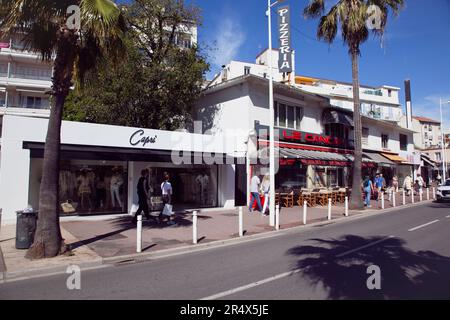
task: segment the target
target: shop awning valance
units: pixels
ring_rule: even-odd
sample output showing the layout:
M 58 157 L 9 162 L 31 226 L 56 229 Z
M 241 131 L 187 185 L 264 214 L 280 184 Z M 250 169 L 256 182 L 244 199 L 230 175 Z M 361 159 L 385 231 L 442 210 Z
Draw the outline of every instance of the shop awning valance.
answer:
M 423 162 L 427 165 L 432 167 L 435 168 L 437 167 L 437 165 L 434 161 L 430 159 L 426 156 L 422 155 L 421 158 Z
M 396 163 L 392 161 L 378 153 L 366 153 L 368 157 L 369 157 L 374 161 L 381 167 L 392 167 L 396 165 Z
M 408 163 L 408 161 L 407 160 L 403 158 L 398 155 L 383 153 L 382 152 L 382 156 L 387 158 L 388 159 L 397 163 Z
M 324 152 L 298 149 L 280 148 L 280 158 L 289 159 L 296 159 L 300 160 L 303 164 L 308 165 L 319 165 L 342 166 L 349 166 L 354 160 L 354 156 L 350 154 L 345 154 L 328 152 Z M 364 154 L 363 157 L 363 163 L 377 163 Z
M 352 115 L 341 111 L 335 110 L 325 110 L 323 114 L 323 122 L 325 125 L 328 124 L 342 124 L 346 126 L 353 127 L 354 125 L 353 119 Z

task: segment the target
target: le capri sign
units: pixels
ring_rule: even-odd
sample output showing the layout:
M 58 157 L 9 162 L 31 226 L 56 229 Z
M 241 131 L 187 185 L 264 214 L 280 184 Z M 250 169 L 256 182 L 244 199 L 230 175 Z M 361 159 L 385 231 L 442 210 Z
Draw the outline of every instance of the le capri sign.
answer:
M 293 70 L 293 64 L 291 44 L 290 11 L 290 6 L 285 6 L 278 9 L 278 19 L 279 41 L 279 71 L 282 73 L 291 73 Z

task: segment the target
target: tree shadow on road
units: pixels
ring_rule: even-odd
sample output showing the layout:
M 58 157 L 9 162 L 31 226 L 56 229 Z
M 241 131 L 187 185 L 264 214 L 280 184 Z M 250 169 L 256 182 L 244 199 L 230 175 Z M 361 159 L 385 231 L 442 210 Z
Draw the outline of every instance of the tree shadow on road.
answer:
M 337 239 L 326 240 L 322 239 L 312 239 L 314 245 L 299 246 L 289 250 L 287 254 L 299 257 L 293 269 L 302 269 L 300 275 L 314 286 L 322 287 L 327 290 L 329 299 L 355 299 L 359 300 L 380 299 L 450 299 L 450 258 L 443 256 L 431 251 L 413 251 L 406 247 L 404 240 L 396 238 L 386 238 L 381 236 L 365 237 L 347 235 Z M 369 290 L 367 286 L 367 280 L 372 275 L 367 273 L 368 266 L 377 265 L 381 270 L 381 290 Z M 377 242 L 381 243 L 341 257 L 339 256 L 350 251 Z

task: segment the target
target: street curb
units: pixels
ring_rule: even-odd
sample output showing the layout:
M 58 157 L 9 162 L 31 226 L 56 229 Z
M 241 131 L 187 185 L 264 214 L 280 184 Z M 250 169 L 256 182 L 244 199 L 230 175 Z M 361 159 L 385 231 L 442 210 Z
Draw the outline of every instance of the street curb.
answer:
M 0 280 L 0 284 L 5 283 L 28 279 L 38 278 L 55 275 L 65 274 L 68 267 L 72 265 L 76 265 L 83 269 L 88 269 L 97 268 L 103 266 L 103 258 L 97 258 L 97 259 L 85 262 L 75 263 L 66 263 L 62 265 L 50 267 L 42 268 L 38 268 L 24 271 L 20 271 L 10 272 L 7 271 L 3 273 L 3 279 Z
M 218 248 L 241 244 L 245 243 L 287 235 L 301 231 L 306 231 L 325 224 L 330 225 L 338 223 L 342 223 L 364 218 L 380 215 L 394 211 L 421 206 L 435 201 L 433 200 L 427 200 L 419 203 L 403 205 L 382 210 L 378 209 L 373 210 L 355 211 L 348 212 L 354 214 L 347 217 L 343 216 L 339 218 L 336 218 L 331 221 L 324 220 L 313 223 L 275 231 L 275 230 L 243 237 L 239 237 L 211 242 L 203 244 L 192 245 L 146 253 L 139 253 L 107 258 L 97 258 L 91 261 L 78 263 L 69 263 L 58 266 L 46 268 L 40 268 L 23 271 L 9 272 L 7 271 L 0 273 L 0 284 L 28 279 L 38 278 L 55 275 L 65 274 L 68 266 L 72 265 L 76 265 L 80 267 L 82 271 L 88 269 L 95 269 L 103 267 L 113 266 L 122 263 L 128 263 L 143 262 L 177 256 L 209 250 L 214 248 Z

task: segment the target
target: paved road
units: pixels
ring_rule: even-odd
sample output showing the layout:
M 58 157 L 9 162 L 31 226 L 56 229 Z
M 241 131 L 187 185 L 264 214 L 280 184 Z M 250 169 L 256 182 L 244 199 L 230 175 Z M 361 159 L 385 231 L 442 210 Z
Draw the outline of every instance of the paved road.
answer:
M 82 271 L 80 291 L 69 291 L 66 287 L 66 275 L 20 281 L 0 285 L 0 299 L 166 299 L 170 300 L 187 299 L 333 299 L 450 299 L 450 204 L 428 204 L 421 206 L 347 221 L 342 223 L 328 224 L 274 237 L 211 250 L 129 265 L 111 266 L 99 269 Z M 381 290 L 367 290 L 367 268 L 372 265 L 378 265 L 381 271 Z

